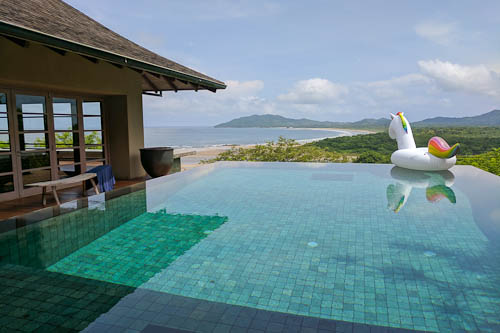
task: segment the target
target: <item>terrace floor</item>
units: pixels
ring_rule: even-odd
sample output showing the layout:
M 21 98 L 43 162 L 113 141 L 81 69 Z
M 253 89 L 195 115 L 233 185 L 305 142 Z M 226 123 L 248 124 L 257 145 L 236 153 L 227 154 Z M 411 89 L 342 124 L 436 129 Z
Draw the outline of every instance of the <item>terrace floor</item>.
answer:
M 55 199 L 50 192 L 47 196 L 47 205 L 43 207 L 42 200 L 42 195 L 40 194 L 18 199 L 2 202 L 0 202 L 0 220 L 2 220 L 21 215 L 47 207 L 56 206 Z M 56 190 L 62 203 L 74 200 L 83 197 L 81 184 L 70 188 Z M 115 189 L 120 188 L 142 182 L 146 179 L 144 177 L 131 180 L 116 180 Z M 93 195 L 94 193 L 93 189 L 88 189 L 88 195 Z

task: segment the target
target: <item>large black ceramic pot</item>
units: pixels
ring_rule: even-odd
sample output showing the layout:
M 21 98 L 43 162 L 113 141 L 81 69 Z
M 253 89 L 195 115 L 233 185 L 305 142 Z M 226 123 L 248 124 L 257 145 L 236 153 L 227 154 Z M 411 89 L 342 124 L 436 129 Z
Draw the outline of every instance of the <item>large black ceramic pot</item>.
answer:
M 152 148 L 144 148 L 140 149 L 141 162 L 143 167 L 150 176 L 154 178 L 163 176 L 168 174 L 172 167 L 174 159 L 173 148 L 169 147 L 154 147 Z

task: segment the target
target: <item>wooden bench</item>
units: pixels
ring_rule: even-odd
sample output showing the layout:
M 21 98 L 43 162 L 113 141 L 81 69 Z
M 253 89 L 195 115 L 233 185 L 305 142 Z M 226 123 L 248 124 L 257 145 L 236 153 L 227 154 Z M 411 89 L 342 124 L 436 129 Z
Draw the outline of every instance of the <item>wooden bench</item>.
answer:
M 25 185 L 32 187 L 42 187 L 42 202 L 45 207 L 46 203 L 46 196 L 47 188 L 51 188 L 55 199 L 58 205 L 60 205 L 60 201 L 57 193 L 56 188 L 58 185 L 62 185 L 73 184 L 81 182 L 83 186 L 83 195 L 86 196 L 86 187 L 85 183 L 89 179 L 96 193 L 99 194 L 99 191 L 94 180 L 97 175 L 96 173 L 85 173 L 75 176 L 51 181 L 39 182 Z

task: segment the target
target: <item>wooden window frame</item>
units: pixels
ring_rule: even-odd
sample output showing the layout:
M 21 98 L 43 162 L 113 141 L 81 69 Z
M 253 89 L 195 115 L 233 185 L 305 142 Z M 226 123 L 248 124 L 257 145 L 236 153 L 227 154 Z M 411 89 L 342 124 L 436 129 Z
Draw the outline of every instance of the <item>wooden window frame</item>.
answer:
M 62 165 L 58 163 L 57 154 L 57 150 L 64 147 L 56 147 L 56 134 L 66 132 L 78 133 L 78 137 L 79 141 L 78 146 L 73 146 L 69 149 L 79 149 L 80 161 L 66 164 L 76 166 L 81 165 L 81 172 L 86 172 L 87 168 L 87 164 L 85 152 L 85 135 L 83 109 L 83 102 L 99 102 L 101 109 L 101 121 L 102 145 L 104 152 L 104 159 L 88 160 L 102 162 L 105 164 L 110 164 L 110 157 L 108 135 L 106 106 L 104 97 L 76 92 L 74 93 L 51 90 L 52 91 L 13 86 L 0 86 L 0 93 L 5 94 L 7 99 L 8 135 L 10 143 L 10 151 L 0 151 L 0 155 L 11 155 L 12 171 L 0 173 L 0 176 L 7 176 L 12 175 L 14 184 L 14 190 L 10 192 L 0 193 L 0 201 L 4 201 L 31 195 L 39 194 L 41 190 L 37 188 L 24 188 L 23 181 L 23 173 L 33 171 L 50 169 L 51 179 L 59 179 L 59 170 Z M 46 130 L 19 130 L 18 116 L 16 106 L 16 95 L 27 95 L 44 97 L 45 105 L 45 110 L 47 126 Z M 53 98 L 64 98 L 76 100 L 77 110 L 77 114 L 78 130 L 55 130 L 54 125 Z M 29 133 L 38 134 L 48 134 L 48 148 L 33 149 L 20 151 L 20 135 Z M 44 152 L 49 153 L 50 166 L 23 170 L 22 169 L 21 157 L 23 153 L 31 153 L 29 152 L 38 153 Z M 71 117 L 71 114 L 55 114 L 58 115 Z M 32 113 L 34 114 L 41 115 L 40 113 Z

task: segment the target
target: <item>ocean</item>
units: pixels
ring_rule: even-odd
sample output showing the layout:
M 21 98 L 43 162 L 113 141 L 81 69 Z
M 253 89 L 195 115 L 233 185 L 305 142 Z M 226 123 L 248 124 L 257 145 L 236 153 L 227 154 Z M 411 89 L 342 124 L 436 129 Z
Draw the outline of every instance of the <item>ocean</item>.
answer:
M 281 136 L 290 139 L 294 139 L 300 142 L 312 141 L 324 138 L 341 136 L 346 135 L 353 135 L 348 131 L 304 129 L 280 128 L 225 128 L 203 127 L 172 127 L 152 128 L 145 128 L 145 147 L 168 146 L 176 148 L 200 148 L 233 145 L 245 145 L 260 144 L 272 141 L 276 141 Z

